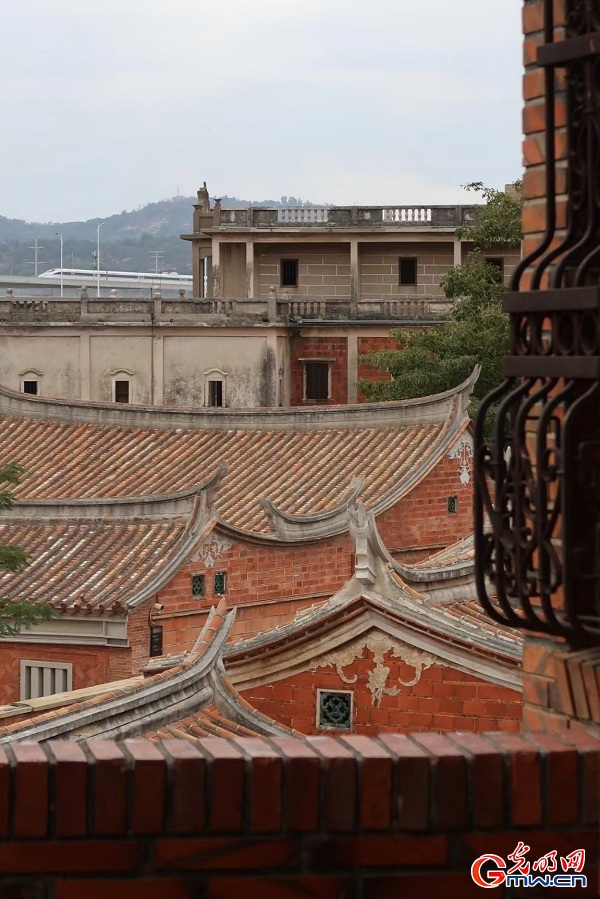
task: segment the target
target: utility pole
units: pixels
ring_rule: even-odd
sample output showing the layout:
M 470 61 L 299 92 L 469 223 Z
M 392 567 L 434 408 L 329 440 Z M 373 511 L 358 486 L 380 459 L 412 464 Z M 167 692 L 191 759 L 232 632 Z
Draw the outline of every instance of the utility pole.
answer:
M 34 264 L 34 273 L 36 278 L 38 275 L 38 251 L 45 249 L 38 245 L 38 241 L 36 237 L 34 241 L 34 246 L 29 248 L 34 250 L 34 262 L 29 264 Z
M 97 279 L 97 297 L 100 297 L 100 228 L 103 226 L 104 222 L 100 222 L 97 226 L 97 240 L 96 257 L 97 273 L 96 271 Z
M 155 274 L 159 275 L 159 269 L 158 264 L 159 256 L 164 256 L 164 251 L 153 250 L 155 251 L 149 251 L 149 255 L 154 256 Z M 163 264 L 161 260 L 161 270 Z
M 61 298 L 64 293 L 64 281 L 63 258 L 63 234 L 56 232 L 56 236 L 58 236 L 60 240 L 60 284 Z

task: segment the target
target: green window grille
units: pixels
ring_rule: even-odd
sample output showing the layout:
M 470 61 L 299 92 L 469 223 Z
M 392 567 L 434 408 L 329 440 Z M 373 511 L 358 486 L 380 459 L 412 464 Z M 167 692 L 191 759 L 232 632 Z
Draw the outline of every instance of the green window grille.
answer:
M 350 730 L 352 726 L 352 693 L 348 691 L 318 691 L 318 723 L 320 727 L 342 730 Z
M 225 572 L 216 572 L 214 578 L 214 593 L 217 595 L 222 595 L 226 593 L 227 583 L 227 577 Z
M 449 514 L 457 514 L 458 508 L 458 500 L 457 496 L 451 496 L 447 498 L 447 509 Z
M 202 574 L 192 575 L 191 582 L 192 596 L 195 597 L 201 598 L 205 596 L 205 576 Z

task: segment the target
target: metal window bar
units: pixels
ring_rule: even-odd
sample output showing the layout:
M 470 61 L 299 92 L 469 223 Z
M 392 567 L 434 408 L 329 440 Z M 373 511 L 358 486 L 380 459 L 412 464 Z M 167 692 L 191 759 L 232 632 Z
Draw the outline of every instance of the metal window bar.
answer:
M 505 381 L 481 403 L 475 427 L 475 533 L 477 589 L 482 605 L 492 618 L 511 627 L 564 636 L 573 647 L 595 643 L 600 635 L 600 56 L 600 11 L 597 4 L 566 0 L 565 39 L 555 42 L 552 0 L 544 0 L 544 44 L 538 48 L 538 64 L 544 68 L 545 95 L 546 231 L 538 247 L 517 266 L 503 306 L 511 318 L 511 354 L 504 363 Z M 555 70 L 565 69 L 567 113 L 567 227 L 558 229 L 555 142 Z M 530 281 L 523 290 L 526 273 Z

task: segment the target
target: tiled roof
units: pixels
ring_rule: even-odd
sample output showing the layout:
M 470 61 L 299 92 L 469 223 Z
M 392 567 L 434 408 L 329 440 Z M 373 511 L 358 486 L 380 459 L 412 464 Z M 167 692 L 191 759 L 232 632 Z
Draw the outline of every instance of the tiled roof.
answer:
M 17 460 L 25 469 L 21 485 L 14 491 L 17 499 L 109 498 L 158 495 L 195 488 L 215 474 L 223 463 L 228 467 L 219 487 L 216 510 L 222 523 L 245 532 L 269 534 L 271 527 L 260 500 L 267 497 L 281 512 L 305 517 L 337 509 L 345 498 L 353 478 L 364 478 L 363 501 L 378 513 L 409 491 L 435 464 L 466 425 L 465 396 L 472 387 L 471 380 L 454 391 L 424 400 L 367 406 L 309 410 L 304 409 L 240 414 L 224 410 L 222 418 L 170 410 L 120 410 L 110 407 L 94 408 L 52 401 L 26 402 L 0 388 L 0 409 L 11 410 L 0 416 L 0 459 Z M 117 421 L 121 412 L 123 424 L 103 424 L 103 420 Z
M 195 646 L 182 663 L 140 681 L 138 677 L 117 685 L 106 684 L 106 691 L 84 699 L 0 728 L 0 744 L 21 740 L 80 739 L 95 736 L 121 738 L 143 734 L 156 736 L 172 734 L 171 727 L 180 735 L 194 736 L 219 733 L 220 736 L 282 734 L 288 731 L 251 707 L 236 691 L 224 674 L 221 660 L 222 652 L 236 612 L 228 612 L 223 600 L 216 609 L 212 609 Z
M 181 542 L 187 523 L 185 519 L 153 520 L 101 518 L 97 520 L 75 519 L 35 519 L 5 517 L 0 520 L 0 545 L 11 544 L 25 548 L 30 558 L 30 565 L 18 574 L 0 573 L 0 593 L 12 599 L 25 598 L 30 602 L 50 602 L 56 610 L 64 613 L 95 614 L 109 612 L 113 614 L 124 613 L 127 601 L 152 581 Z
M 155 731 L 147 731 L 143 735 L 154 740 L 177 739 L 195 739 L 207 736 L 217 736 L 229 738 L 236 736 L 256 736 L 257 732 L 246 727 L 225 717 L 216 706 L 207 706 L 198 712 L 173 723 L 164 726 Z

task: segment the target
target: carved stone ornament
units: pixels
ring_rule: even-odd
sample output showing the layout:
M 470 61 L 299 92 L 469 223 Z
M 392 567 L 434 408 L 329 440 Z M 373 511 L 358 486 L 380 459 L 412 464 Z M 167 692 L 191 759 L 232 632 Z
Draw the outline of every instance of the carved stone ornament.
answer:
M 234 545 L 234 542 L 218 534 L 211 534 L 202 544 L 197 550 L 191 560 L 193 562 L 201 562 L 208 568 L 212 568 L 217 560 Z
M 448 453 L 448 458 L 459 460 L 459 476 L 460 482 L 464 487 L 470 483 L 471 475 L 471 465 L 473 458 L 473 441 L 470 435 L 465 433 L 461 437 Z
M 406 644 L 387 635 L 378 634 L 359 637 L 343 647 L 316 660 L 313 672 L 320 667 L 333 666 L 343 682 L 351 685 L 357 681 L 357 675 L 346 675 L 343 669 L 362 657 L 365 648 L 373 652 L 374 666 L 369 674 L 366 686 L 371 693 L 373 706 L 379 707 L 384 695 L 398 695 L 399 689 L 395 686 L 386 686 L 391 669 L 383 663 L 385 654 L 391 651 L 393 657 L 415 668 L 415 677 L 407 682 L 397 679 L 400 686 L 411 687 L 419 683 L 423 670 L 439 662 L 436 657 Z

